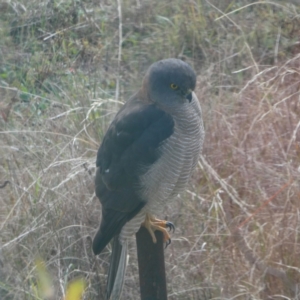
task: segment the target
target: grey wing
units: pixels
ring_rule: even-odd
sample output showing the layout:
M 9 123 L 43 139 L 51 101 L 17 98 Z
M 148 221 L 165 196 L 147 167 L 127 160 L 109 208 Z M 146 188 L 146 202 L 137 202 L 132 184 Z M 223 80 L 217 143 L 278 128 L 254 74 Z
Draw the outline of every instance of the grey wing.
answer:
M 134 217 L 142 208 L 146 203 L 144 198 L 142 200 L 140 190 L 144 188 L 140 183 L 139 177 L 145 173 L 160 156 L 159 147 L 166 139 L 172 135 L 174 128 L 174 122 L 172 117 L 168 114 L 154 105 L 147 105 L 140 103 L 127 103 L 116 116 L 108 130 L 99 149 L 96 162 L 97 168 L 95 183 L 96 194 L 102 205 L 102 219 L 100 227 L 93 241 L 93 250 L 95 254 L 99 254 L 110 240 L 114 236 L 119 233 L 124 224 Z

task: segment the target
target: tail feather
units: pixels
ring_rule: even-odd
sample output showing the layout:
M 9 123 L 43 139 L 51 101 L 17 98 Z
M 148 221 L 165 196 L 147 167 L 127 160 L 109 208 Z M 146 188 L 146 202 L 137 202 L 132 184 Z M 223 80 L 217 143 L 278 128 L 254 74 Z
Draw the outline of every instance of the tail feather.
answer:
M 107 283 L 106 290 L 106 299 L 111 300 L 119 300 L 121 296 L 122 290 L 124 283 L 125 273 L 127 265 L 127 241 L 122 245 L 120 244 L 119 239 L 119 235 L 114 237 L 112 252 L 110 265 Z

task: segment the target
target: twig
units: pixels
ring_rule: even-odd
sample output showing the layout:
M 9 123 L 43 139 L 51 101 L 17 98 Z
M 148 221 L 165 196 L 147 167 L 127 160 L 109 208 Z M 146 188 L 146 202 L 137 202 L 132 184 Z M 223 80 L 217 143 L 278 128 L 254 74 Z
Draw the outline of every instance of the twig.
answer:
M 287 10 L 285 11 L 289 11 L 286 6 L 273 2 L 269 1 L 262 1 L 264 2 L 259 1 L 257 2 L 251 3 L 238 8 L 238 9 L 233 10 L 215 19 L 215 21 L 217 21 L 225 17 L 229 17 L 227 16 L 230 15 L 242 10 L 246 8 L 254 5 L 269 4 L 280 7 L 281 8 Z
M 85 7 L 81 1 L 80 0 L 79 4 L 83 11 L 86 17 L 86 18 L 90 24 L 92 24 L 100 33 L 101 31 L 101 30 L 98 25 L 95 21 L 87 12 L 85 8 Z
M 119 41 L 118 56 L 117 75 L 116 86 L 115 99 L 117 100 L 119 99 L 120 79 L 120 69 L 122 53 L 122 40 L 123 42 L 122 33 L 122 11 L 121 0 L 117 0 L 118 5 L 118 9 L 119 27 Z
M 8 181 L 6 181 L 1 185 L 0 186 L 1 190 L 3 187 L 4 189 L 6 185 L 10 183 L 10 181 L 6 180 Z
M 253 217 L 267 205 L 279 194 L 290 185 L 292 184 L 293 180 L 294 179 L 292 179 L 278 190 L 275 194 L 273 194 L 270 198 L 263 202 L 263 204 L 259 207 L 248 217 L 239 225 L 237 229 L 239 229 L 243 226 Z
M 229 229 L 234 241 L 239 249 L 246 259 L 250 264 L 255 266 L 258 270 L 264 272 L 264 273 L 275 277 L 281 279 L 284 284 L 292 291 L 296 294 L 299 288 L 298 285 L 289 278 L 284 270 L 280 270 L 269 266 L 265 263 L 258 257 L 255 254 L 251 248 L 247 244 L 240 229 L 241 225 L 237 229 L 233 226 L 229 226 Z M 233 218 L 230 210 L 227 205 L 224 209 L 225 210 L 225 214 L 228 224 L 233 224 Z M 283 187 L 274 195 L 271 198 L 275 197 L 279 192 L 288 186 L 290 182 Z
M 279 25 L 278 30 L 278 32 L 276 40 L 274 55 L 274 60 L 276 65 L 278 62 L 278 53 L 279 45 L 281 34 L 281 28 Z

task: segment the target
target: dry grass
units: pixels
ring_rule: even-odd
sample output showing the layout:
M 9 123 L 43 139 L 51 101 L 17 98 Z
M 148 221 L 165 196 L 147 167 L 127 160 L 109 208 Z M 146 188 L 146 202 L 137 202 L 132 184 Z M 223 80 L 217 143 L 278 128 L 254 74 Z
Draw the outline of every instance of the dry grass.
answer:
M 239 294 L 242 299 L 260 299 L 289 297 L 298 300 L 299 264 L 298 258 L 300 249 L 298 239 L 299 232 L 300 166 L 300 112 L 299 89 L 300 85 L 299 66 L 299 55 L 279 66 L 266 68 L 256 75 L 237 93 L 222 95 L 219 103 L 215 105 L 213 118 L 206 122 L 208 134 L 206 140 L 205 159 L 200 163 L 209 181 L 209 190 L 200 196 L 206 199 L 207 211 L 203 210 L 204 204 L 199 209 L 199 215 L 203 215 L 205 227 L 209 241 L 206 246 L 205 261 L 198 266 L 204 274 L 210 271 L 213 283 L 217 277 L 223 289 L 222 298 L 231 298 L 233 294 Z M 206 241 L 204 234 L 198 243 Z M 217 250 L 209 245 L 217 243 Z
M 93 180 L 96 151 L 111 118 L 121 104 L 112 98 L 117 95 L 124 100 L 140 83 L 141 75 L 150 63 L 164 57 L 181 57 L 192 63 L 199 75 L 197 93 L 203 108 L 207 134 L 203 157 L 187 191 L 161 214 L 174 222 L 177 228 L 171 244 L 165 252 L 168 283 L 169 299 L 299 299 L 299 262 L 300 138 L 299 7 L 278 1 L 250 4 L 246 1 L 159 1 L 144 2 L 127 1 L 122 2 L 123 42 L 121 48 L 117 2 L 69 1 L 38 2 L 37 1 L 1 2 L 0 10 L 6 12 L 0 16 L 0 49 L 0 93 L 0 185 L 6 180 L 10 183 L 0 190 L 0 299 L 64 299 L 68 283 L 76 278 L 85 278 L 87 285 L 84 299 L 102 299 L 105 285 L 110 249 L 95 258 L 91 251 L 91 239 L 99 223 L 101 207 L 94 194 Z M 135 242 L 132 237 L 129 263 L 124 291 L 124 299 L 139 299 L 138 277 Z M 38 288 L 40 280 L 36 261 L 39 257 L 45 262 L 53 288 L 46 296 Z M 14 104 L 7 114 L 11 100 Z

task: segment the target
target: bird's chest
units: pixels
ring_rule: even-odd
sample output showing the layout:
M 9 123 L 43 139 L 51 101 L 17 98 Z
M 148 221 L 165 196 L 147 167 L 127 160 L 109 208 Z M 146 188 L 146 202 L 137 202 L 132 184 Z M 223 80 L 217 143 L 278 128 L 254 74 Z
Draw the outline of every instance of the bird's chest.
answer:
M 197 107 L 196 107 L 174 115 L 175 126 L 173 135 L 162 145 L 161 152 L 161 156 L 148 172 L 142 177 L 143 185 L 147 187 L 143 192 L 143 196 L 147 202 L 145 209 L 150 212 L 158 207 L 158 205 L 165 205 L 165 201 L 169 200 L 175 197 L 178 193 L 182 192 L 186 184 L 190 177 L 192 172 L 196 165 L 201 151 L 203 140 L 203 127 L 200 108 L 198 112 Z

